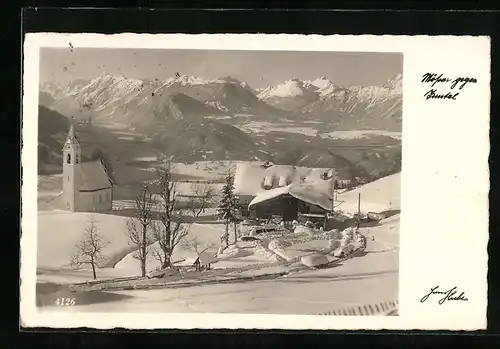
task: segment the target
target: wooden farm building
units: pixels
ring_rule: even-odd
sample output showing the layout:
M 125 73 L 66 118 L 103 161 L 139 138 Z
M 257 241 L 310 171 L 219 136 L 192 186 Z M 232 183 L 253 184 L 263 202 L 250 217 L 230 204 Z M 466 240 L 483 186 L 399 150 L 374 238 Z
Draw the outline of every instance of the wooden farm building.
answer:
M 311 168 L 280 165 L 267 166 L 256 163 L 239 163 L 237 167 L 234 180 L 235 194 L 238 198 L 240 204 L 245 209 L 250 217 L 261 218 L 269 218 L 273 216 L 281 216 L 284 221 L 292 221 L 297 219 L 299 215 L 324 216 L 325 212 L 332 211 L 332 198 L 336 181 L 336 174 L 333 169 L 323 168 Z

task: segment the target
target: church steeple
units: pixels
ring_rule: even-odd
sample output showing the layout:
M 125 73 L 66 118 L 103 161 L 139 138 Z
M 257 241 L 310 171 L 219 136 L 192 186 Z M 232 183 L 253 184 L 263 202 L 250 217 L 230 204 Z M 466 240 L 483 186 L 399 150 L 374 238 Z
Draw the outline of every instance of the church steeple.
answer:
M 76 204 L 76 198 L 78 195 L 78 190 L 80 186 L 81 168 L 81 150 L 75 130 L 74 124 L 72 120 L 63 150 L 63 194 L 66 205 L 69 210 L 74 211 L 77 209 Z
M 79 146 L 79 143 L 77 139 L 77 136 L 75 132 L 74 125 L 74 116 L 71 121 L 70 127 L 66 140 L 65 145 L 72 144 L 78 144 Z

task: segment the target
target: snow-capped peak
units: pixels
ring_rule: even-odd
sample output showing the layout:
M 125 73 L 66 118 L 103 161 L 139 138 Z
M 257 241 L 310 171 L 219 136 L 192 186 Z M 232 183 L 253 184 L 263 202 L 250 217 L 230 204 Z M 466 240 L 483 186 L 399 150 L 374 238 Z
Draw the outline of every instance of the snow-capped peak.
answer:
M 306 84 L 308 84 L 317 87 L 317 88 L 322 90 L 327 88 L 332 85 L 333 85 L 332 81 L 327 78 L 323 76 L 324 77 L 319 77 L 313 80 L 307 80 L 303 82 Z
M 305 86 L 307 86 L 311 87 L 317 91 L 314 92 L 317 92 L 320 96 L 324 96 L 333 93 L 337 88 L 337 86 L 329 79 L 324 76 L 317 78 L 313 80 L 308 80 L 304 81 Z
M 176 79 L 176 82 L 180 83 L 182 85 L 201 85 L 206 84 L 211 82 L 211 81 L 200 77 L 194 76 L 182 75 Z
M 324 76 L 311 80 L 305 80 L 303 81 L 295 77 L 280 84 L 275 86 L 271 86 L 260 91 L 258 97 L 262 99 L 273 97 L 293 97 L 311 93 L 323 96 L 334 92 L 338 87 L 330 80 Z
M 276 86 L 271 86 L 265 89 L 259 93 L 258 97 L 262 99 L 263 98 L 276 97 L 292 97 L 299 96 L 304 94 L 304 86 L 302 82 L 296 78 L 293 78 L 280 84 Z
M 403 78 L 402 73 L 398 73 L 393 77 L 385 82 L 383 86 L 389 88 L 393 90 L 393 93 L 402 94 L 402 82 Z

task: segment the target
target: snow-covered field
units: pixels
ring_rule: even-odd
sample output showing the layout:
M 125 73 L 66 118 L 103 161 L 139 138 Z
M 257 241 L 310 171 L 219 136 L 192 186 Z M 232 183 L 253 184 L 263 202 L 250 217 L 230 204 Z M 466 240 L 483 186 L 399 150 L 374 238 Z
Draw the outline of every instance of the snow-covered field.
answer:
M 172 163 L 172 172 L 179 175 L 194 177 L 205 180 L 212 180 L 224 178 L 227 174 L 229 170 L 234 172 L 237 164 L 242 161 L 222 161 L 199 161 L 192 163 Z M 136 161 L 147 162 L 151 163 L 151 165 L 156 164 L 156 156 L 144 156 L 133 159 Z M 148 170 L 154 171 L 154 167 L 152 165 Z
M 252 121 L 237 127 L 246 132 L 260 133 L 279 132 L 294 134 L 299 134 L 312 137 L 316 136 L 319 132 L 320 137 L 332 139 L 358 139 L 369 138 L 375 136 L 386 136 L 397 140 L 401 140 L 402 136 L 401 132 L 382 130 L 354 130 L 336 131 L 325 133 L 321 133 L 321 129 L 320 125 L 324 123 L 317 121 L 303 121 L 304 124 L 308 124 L 312 126 L 301 126 L 299 125 L 293 126 L 293 121 L 281 124 L 277 123 L 272 123 L 261 121 Z
M 276 124 L 267 122 L 253 121 L 245 124 L 241 126 L 237 126 L 242 130 L 246 132 L 260 133 L 279 132 L 295 134 L 301 134 L 313 137 L 318 133 L 318 130 L 312 127 L 302 127 L 298 126 L 294 127 L 286 124 Z
M 38 281 L 62 283 L 82 282 L 92 280 L 92 274 L 89 266 L 85 266 L 78 270 L 70 265 L 70 259 L 76 245 L 80 240 L 90 215 L 86 213 L 74 213 L 63 211 L 41 211 L 38 215 L 38 225 L 37 268 L 39 272 Z M 93 214 L 100 233 L 109 244 L 103 252 L 109 261 L 118 259 L 116 265 L 98 269 L 97 273 L 98 279 L 140 275 L 140 262 L 134 258 L 135 251 L 131 250 L 126 232 L 126 217 L 103 214 Z M 179 244 L 174 252 L 173 261 L 183 261 L 178 265 L 192 265 L 197 256 L 196 252 L 193 246 L 193 240 L 197 241 L 199 251 L 211 246 L 207 251 L 215 253 L 220 245 L 220 237 L 224 230 L 224 226 L 220 224 L 194 224 L 189 226 L 189 232 L 184 243 Z M 227 259 L 218 261 L 213 267 L 217 269 L 242 266 L 250 264 L 263 263 L 270 263 L 266 258 L 249 250 L 247 253 L 231 256 Z M 161 266 L 152 254 L 148 256 L 147 267 L 148 272 Z M 160 251 L 159 246 L 155 243 L 151 247 Z M 230 242 L 234 234 L 230 232 Z
M 87 213 L 75 213 L 64 211 L 41 211 L 38 213 L 37 256 L 37 268 L 62 268 L 69 267 L 70 258 L 76 244 L 80 241 L 86 225 L 91 215 Z M 104 251 L 104 255 L 112 257 L 128 248 L 128 242 L 126 232 L 126 218 L 113 215 L 101 214 L 91 214 L 95 219 L 99 232 L 109 244 Z
M 84 304 L 73 307 L 62 308 L 63 311 L 96 312 L 135 312 L 222 313 L 288 314 L 318 314 L 342 308 L 375 303 L 398 299 L 398 250 L 389 248 L 380 242 L 368 240 L 367 254 L 347 260 L 335 267 L 324 269 L 295 272 L 274 279 L 223 284 L 214 284 L 197 287 L 145 290 L 134 290 L 105 292 L 108 298 L 119 298 L 119 301 L 102 303 Z
M 322 138 L 343 139 L 355 139 L 368 138 L 371 136 L 385 136 L 393 138 L 401 141 L 402 136 L 402 132 L 397 132 L 382 130 L 349 130 L 347 131 L 337 131 L 326 133 L 319 134 Z
M 218 179 L 224 178 L 227 174 L 229 170 L 234 173 L 236 166 L 239 161 L 199 161 L 191 164 L 179 163 L 173 163 L 172 171 L 180 175 L 187 175 L 201 178 L 209 180 Z

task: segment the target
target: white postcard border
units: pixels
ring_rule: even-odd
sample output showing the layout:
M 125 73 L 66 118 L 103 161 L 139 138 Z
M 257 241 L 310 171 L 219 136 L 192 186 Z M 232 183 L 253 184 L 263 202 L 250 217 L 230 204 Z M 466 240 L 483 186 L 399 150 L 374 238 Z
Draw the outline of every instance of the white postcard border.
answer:
M 22 163 L 23 167 L 21 261 L 21 325 L 29 327 L 35 326 L 65 328 L 74 327 L 148 329 L 171 328 L 188 329 L 192 328 L 303 329 L 407 329 L 475 330 L 486 328 L 489 167 L 490 41 L 488 37 L 457 36 L 400 36 L 344 35 L 324 36 L 316 35 L 210 34 L 196 35 L 174 34 L 136 34 L 128 33 L 116 35 L 36 33 L 27 35 L 24 46 L 23 137 Z M 170 314 L 41 312 L 35 306 L 37 226 L 37 156 L 39 47 L 69 47 L 70 42 L 75 47 L 98 47 L 204 49 L 381 52 L 402 52 L 404 56 L 403 89 L 403 161 L 401 197 L 402 206 L 400 236 L 399 316 L 388 317 L 225 314 Z M 465 87 L 456 100 L 426 100 L 423 96 L 430 86 L 421 82 L 422 74 L 439 73 L 452 77 L 467 76 L 476 78 L 478 82 Z M 440 305 L 435 302 L 419 302 L 430 288 L 438 285 L 449 288 L 455 286 L 467 294 L 468 302 L 450 302 Z

